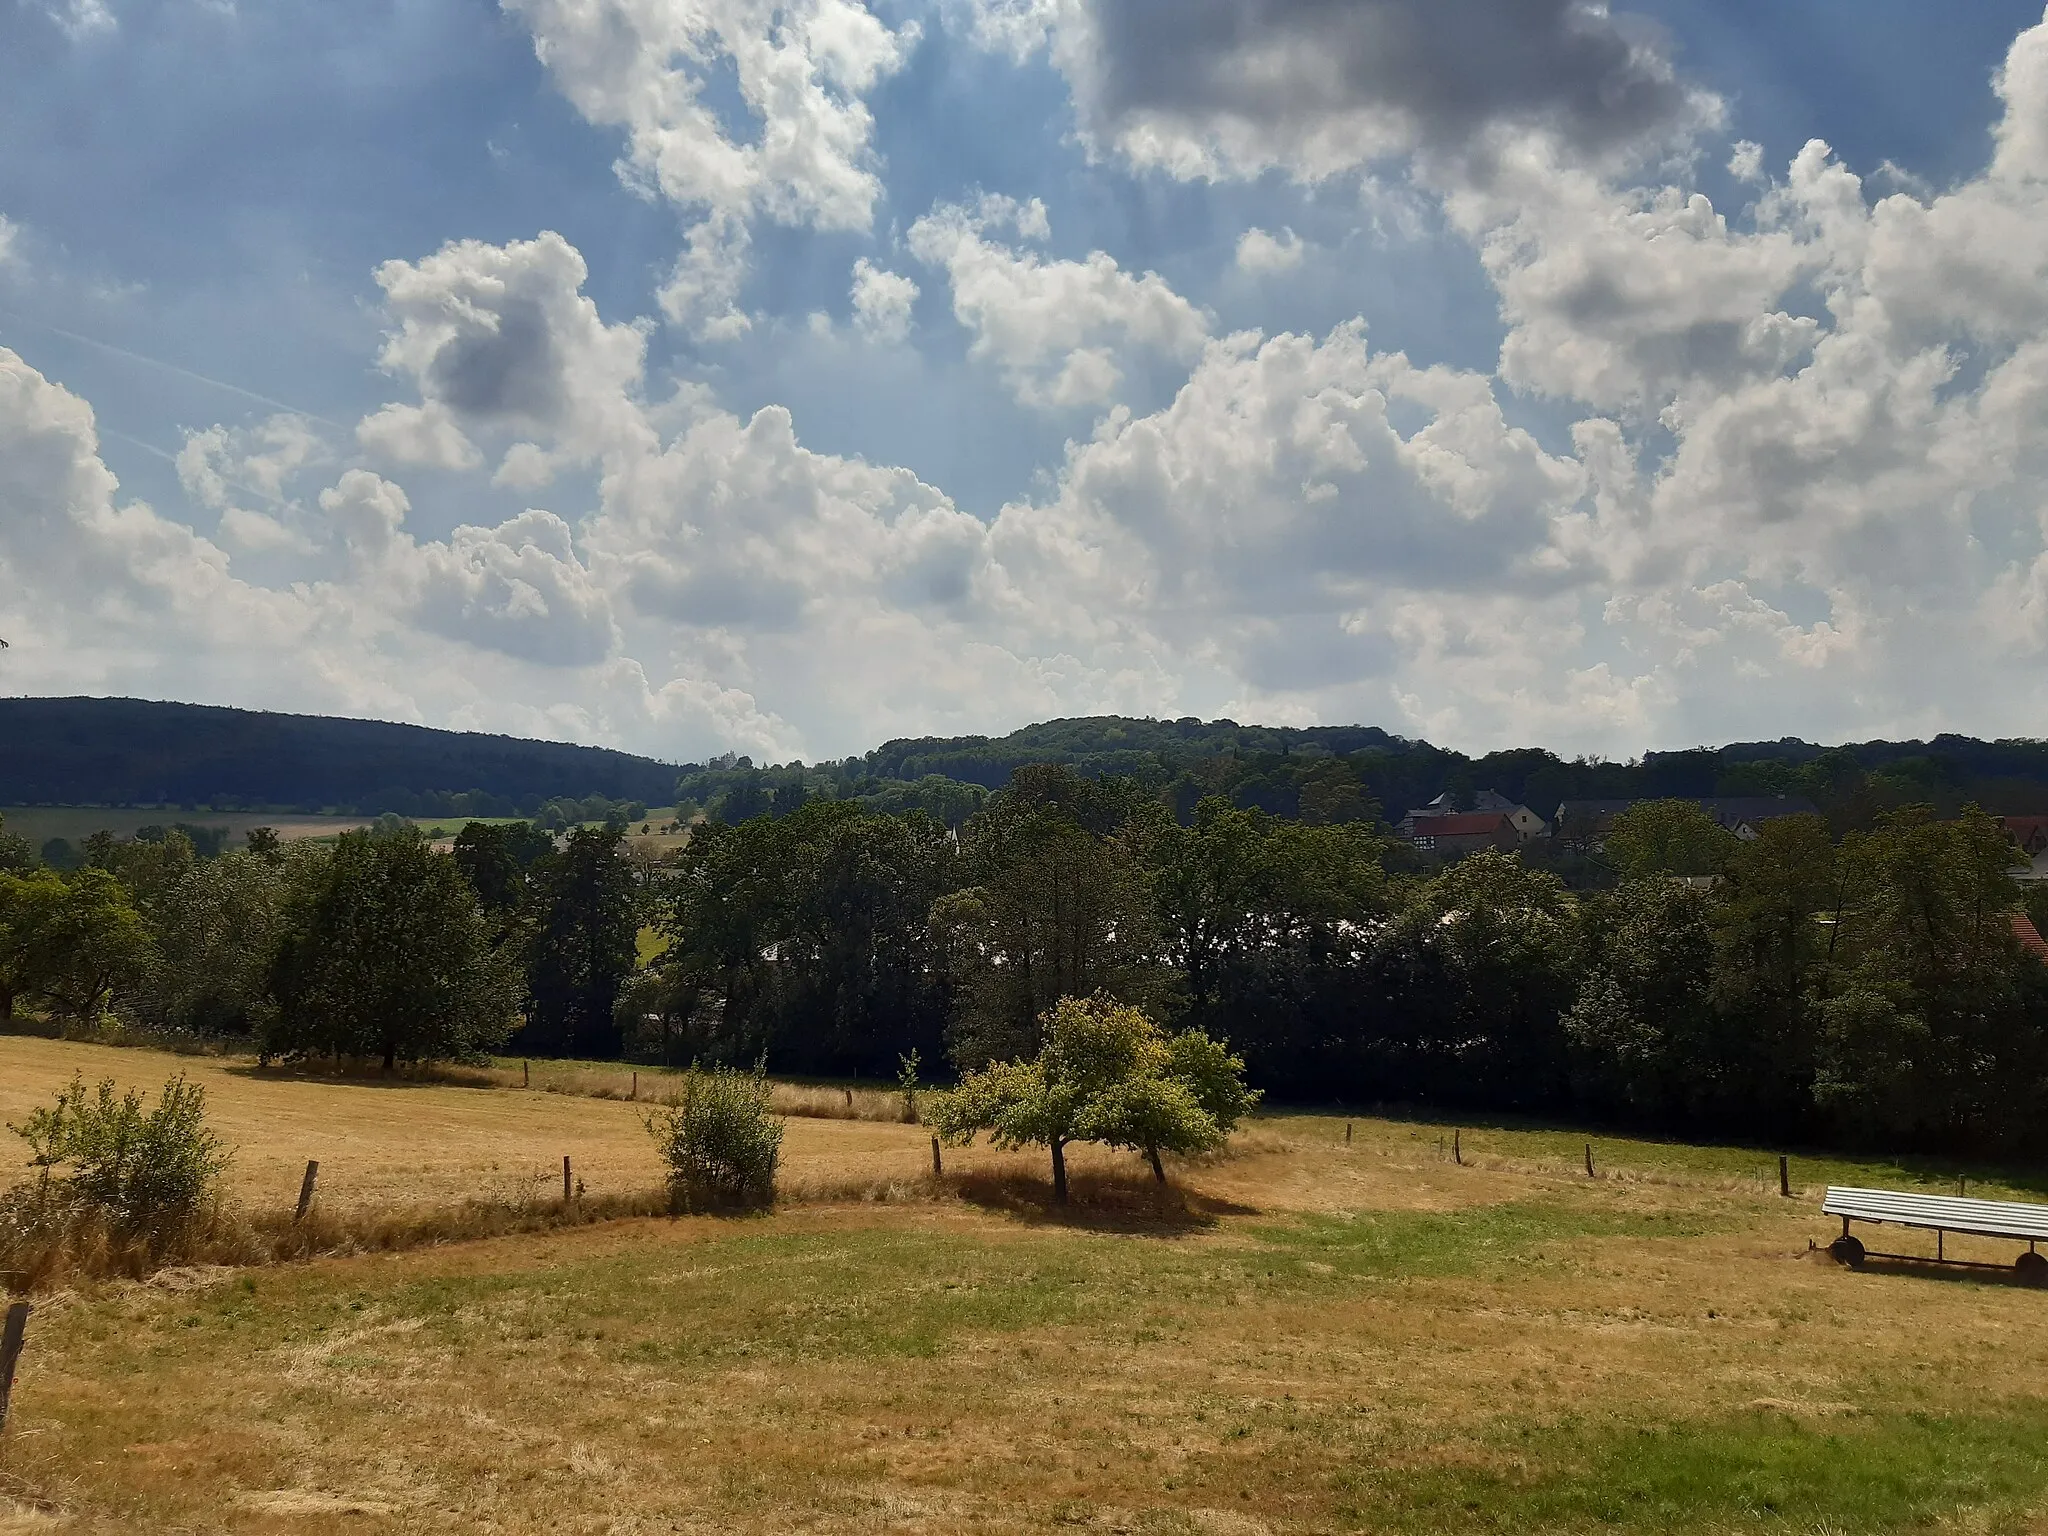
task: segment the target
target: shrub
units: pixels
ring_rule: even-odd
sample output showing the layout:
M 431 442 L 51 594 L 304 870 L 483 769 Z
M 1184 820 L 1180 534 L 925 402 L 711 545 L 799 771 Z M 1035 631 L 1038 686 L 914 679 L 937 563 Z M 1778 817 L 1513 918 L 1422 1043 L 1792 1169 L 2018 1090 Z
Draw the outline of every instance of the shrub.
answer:
M 154 1108 L 145 1110 L 142 1092 L 132 1089 L 118 1096 L 113 1079 L 104 1080 L 90 1093 L 79 1076 L 59 1094 L 56 1104 L 33 1111 L 24 1125 L 8 1127 L 30 1144 L 32 1165 L 39 1170 L 37 1204 L 68 1219 L 105 1220 L 123 1239 L 142 1239 L 158 1252 L 177 1246 L 212 1207 L 219 1179 L 230 1153 L 205 1125 L 204 1089 L 179 1075 L 166 1083 Z
M 749 1074 L 722 1067 L 706 1072 L 691 1067 L 681 1093 L 649 1113 L 646 1123 L 669 1170 L 669 1187 L 675 1208 L 689 1210 L 762 1206 L 773 1203 L 783 1126 L 770 1109 L 770 1086 L 760 1071 Z
M 914 1049 L 906 1055 L 899 1056 L 898 1088 L 902 1099 L 902 1122 L 916 1125 L 920 1120 L 918 1100 L 920 1086 L 918 1077 L 920 1062 L 919 1052 Z

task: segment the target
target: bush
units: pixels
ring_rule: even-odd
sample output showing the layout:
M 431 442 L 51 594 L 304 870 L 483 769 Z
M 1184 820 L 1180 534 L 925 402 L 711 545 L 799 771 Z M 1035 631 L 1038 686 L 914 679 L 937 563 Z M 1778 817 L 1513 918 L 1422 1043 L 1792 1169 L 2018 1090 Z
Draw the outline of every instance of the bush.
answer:
M 142 1240 L 159 1253 L 176 1247 L 210 1211 L 230 1154 L 204 1123 L 204 1089 L 179 1075 L 166 1083 L 154 1108 L 145 1110 L 142 1092 L 132 1089 L 118 1097 L 113 1079 L 103 1080 L 91 1094 L 79 1076 L 60 1094 L 55 1105 L 34 1110 L 24 1125 L 8 1127 L 31 1145 L 31 1163 L 40 1173 L 35 1196 L 38 1206 L 64 1219 L 105 1220 L 120 1238 Z
M 648 1114 L 646 1123 L 668 1168 L 672 1202 L 679 1211 L 763 1206 L 773 1203 L 783 1126 L 770 1110 L 770 1087 L 761 1071 L 748 1074 L 721 1067 L 705 1073 L 693 1067 L 686 1076 L 682 1092 Z

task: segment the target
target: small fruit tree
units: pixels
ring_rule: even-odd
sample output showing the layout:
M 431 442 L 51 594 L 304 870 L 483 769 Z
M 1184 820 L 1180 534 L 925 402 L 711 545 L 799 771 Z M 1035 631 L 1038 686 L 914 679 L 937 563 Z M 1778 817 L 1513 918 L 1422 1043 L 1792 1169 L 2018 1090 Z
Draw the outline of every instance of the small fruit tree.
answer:
M 1064 1149 L 1072 1142 L 1094 1142 L 1145 1153 L 1158 1180 L 1165 1181 L 1161 1152 L 1193 1153 L 1219 1147 L 1260 1096 L 1243 1084 L 1243 1063 L 1222 1044 L 1194 1030 L 1170 1037 L 1140 1009 L 1099 994 L 1090 998 L 1063 998 L 1041 1018 L 1044 1043 L 1034 1060 L 999 1063 L 965 1075 L 957 1089 L 927 1097 L 922 1117 L 945 1142 L 964 1146 L 984 1132 L 998 1148 L 1044 1145 L 1050 1151 L 1055 1201 L 1068 1199 Z

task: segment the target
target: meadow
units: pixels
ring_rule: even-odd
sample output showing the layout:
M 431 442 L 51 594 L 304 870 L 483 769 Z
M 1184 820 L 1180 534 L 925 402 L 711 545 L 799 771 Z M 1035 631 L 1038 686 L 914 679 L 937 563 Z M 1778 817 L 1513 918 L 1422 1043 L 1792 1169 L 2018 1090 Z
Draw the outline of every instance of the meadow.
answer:
M 1039 1156 L 951 1151 L 938 1181 L 919 1126 L 810 1113 L 789 1118 L 784 1200 L 769 1215 L 644 1219 L 247 1269 L 203 1268 L 40 1295 L 0 1458 L 0 1531 L 1121 1531 L 1126 1532 L 2035 1531 L 2048 1519 L 2048 1297 L 1989 1274 L 1876 1263 L 1856 1274 L 1825 1260 L 1821 1184 L 1873 1183 L 2038 1199 L 2028 1175 L 1794 1154 L 1795 1197 L 1782 1199 L 1768 1152 L 1595 1137 L 1590 1178 L 1579 1132 L 1493 1125 L 1452 1126 L 1397 1118 L 1274 1113 L 1258 1117 L 1221 1156 L 1175 1164 L 1163 1195 L 1135 1157 L 1077 1157 L 1076 1205 L 1050 1209 Z M 652 1186 L 660 1172 L 634 1105 L 594 1066 L 522 1090 L 511 1062 L 468 1080 L 361 1082 L 259 1072 L 247 1063 L 0 1036 L 0 1118 L 16 1120 L 78 1070 L 152 1088 L 181 1067 L 207 1086 L 214 1123 L 240 1151 L 228 1178 L 238 1201 L 288 1205 L 306 1157 L 321 1158 L 321 1200 L 364 1210 L 485 1198 L 557 1200 L 564 1153 L 596 1195 Z M 1958 1242 L 1967 1255 L 2010 1259 L 2002 1244 Z M 852 1108 L 882 1117 L 892 1096 L 872 1091 Z

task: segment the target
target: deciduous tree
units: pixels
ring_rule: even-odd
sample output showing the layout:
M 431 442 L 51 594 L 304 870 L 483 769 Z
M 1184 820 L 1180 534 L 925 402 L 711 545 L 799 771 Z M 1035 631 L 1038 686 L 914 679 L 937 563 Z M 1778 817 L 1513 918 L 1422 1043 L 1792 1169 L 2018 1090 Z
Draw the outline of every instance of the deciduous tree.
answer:
M 473 894 L 449 857 L 435 853 L 417 830 L 384 836 L 362 831 L 342 835 L 329 858 L 301 869 L 286 907 L 285 932 L 271 970 L 270 995 L 276 1009 L 260 1041 L 269 1055 L 379 1056 L 388 1070 L 398 1061 L 447 1059 L 489 1050 L 502 1043 L 513 1018 L 516 982 L 507 958 L 492 946 L 490 928 Z
M 1193 1153 L 1216 1147 L 1258 1098 L 1242 1084 L 1242 1063 L 1206 1036 L 1190 1035 L 1171 1040 L 1140 1008 L 1100 996 L 1061 999 L 1042 1021 L 1043 1043 L 1035 1059 L 996 1063 L 964 1075 L 957 1089 L 927 1098 L 924 1119 L 942 1139 L 961 1145 L 984 1133 L 999 1147 L 1045 1146 L 1050 1154 L 1055 1201 L 1068 1200 L 1065 1149 L 1075 1142 L 1095 1142 L 1145 1153 L 1158 1180 L 1165 1181 L 1161 1152 Z
M 1625 879 L 1642 879 L 1657 876 L 1703 877 L 1725 873 L 1741 842 L 1693 800 L 1669 799 L 1637 802 L 1615 818 L 1605 841 L 1606 858 Z
M 963 836 L 966 887 L 946 897 L 932 912 L 960 991 L 950 1051 L 957 1065 L 969 1067 L 1036 1052 L 1040 1020 L 1061 997 L 1103 993 L 1129 1001 L 1163 1003 L 1176 980 L 1162 953 L 1149 869 L 1153 844 L 1171 828 L 1162 804 L 1130 781 L 1093 782 L 1060 767 L 1025 768 L 969 822 Z
M 530 945 L 527 960 L 528 1018 L 523 1038 L 531 1048 L 607 1059 L 619 1055 L 622 1038 L 615 1010 L 622 989 L 636 967 L 641 905 L 633 871 L 622 850 L 621 828 L 580 826 L 569 831 L 560 850 L 537 861 L 529 881 Z

